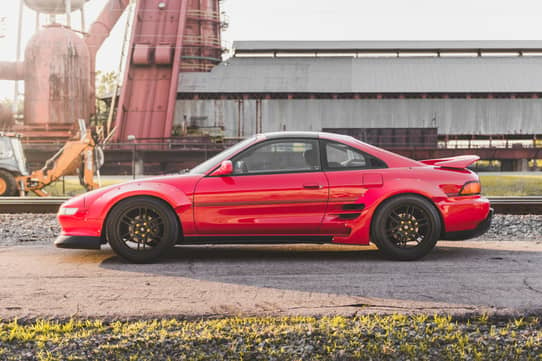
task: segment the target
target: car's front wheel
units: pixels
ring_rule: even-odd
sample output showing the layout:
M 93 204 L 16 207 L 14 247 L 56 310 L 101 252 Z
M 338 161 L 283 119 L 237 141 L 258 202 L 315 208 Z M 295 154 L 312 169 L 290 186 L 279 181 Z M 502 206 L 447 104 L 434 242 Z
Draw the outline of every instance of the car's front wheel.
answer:
M 437 210 L 431 202 L 421 197 L 413 195 L 404 195 L 389 200 L 380 206 L 373 219 L 372 225 L 371 238 L 383 255 L 390 259 L 406 261 L 419 259 L 425 256 L 433 249 L 441 234 L 441 221 Z
M 115 252 L 122 257 L 132 262 L 139 263 L 147 263 L 155 260 L 176 244 L 180 230 L 176 214 L 163 201 L 150 197 L 132 197 L 124 200 L 115 205 L 108 216 L 106 223 L 106 238 Z

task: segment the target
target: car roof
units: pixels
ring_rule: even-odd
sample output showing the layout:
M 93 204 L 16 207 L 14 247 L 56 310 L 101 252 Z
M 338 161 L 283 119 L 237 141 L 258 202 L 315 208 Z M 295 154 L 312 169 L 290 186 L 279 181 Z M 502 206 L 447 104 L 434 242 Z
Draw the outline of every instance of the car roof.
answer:
M 267 139 L 293 138 L 319 138 L 319 133 L 317 132 L 294 131 L 293 131 L 280 131 L 282 132 L 277 132 L 263 133 L 262 135 Z
M 281 139 L 294 138 L 317 139 L 324 139 L 336 141 L 349 145 L 362 150 L 384 161 L 391 167 L 409 167 L 420 166 L 420 163 L 414 160 L 358 140 L 350 136 L 335 133 L 302 131 L 283 131 L 281 132 L 273 132 L 260 134 L 265 139 Z
M 346 136 L 334 133 L 319 132 L 307 131 L 281 131 L 279 132 L 271 132 L 262 134 L 266 139 L 270 139 L 293 138 L 302 138 L 315 139 L 322 138 L 323 135 L 327 138 L 333 138 L 338 139 L 351 138 L 350 136 Z

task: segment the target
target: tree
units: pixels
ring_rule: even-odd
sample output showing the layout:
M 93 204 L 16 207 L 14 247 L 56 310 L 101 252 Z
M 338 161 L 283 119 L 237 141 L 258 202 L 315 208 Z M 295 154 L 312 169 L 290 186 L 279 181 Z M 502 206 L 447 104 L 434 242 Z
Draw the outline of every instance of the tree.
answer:
M 96 125 L 106 125 L 111 109 L 111 101 L 116 94 L 118 88 L 119 74 L 113 71 L 105 72 L 98 70 L 96 73 L 96 113 L 94 121 Z
M 14 110 L 16 114 L 22 114 L 23 110 L 23 104 L 22 100 L 19 100 L 16 107 L 14 107 L 13 99 L 7 98 L 3 98 L 5 99 L 0 99 L 0 131 L 5 130 L 9 130 L 13 125 L 15 121 Z

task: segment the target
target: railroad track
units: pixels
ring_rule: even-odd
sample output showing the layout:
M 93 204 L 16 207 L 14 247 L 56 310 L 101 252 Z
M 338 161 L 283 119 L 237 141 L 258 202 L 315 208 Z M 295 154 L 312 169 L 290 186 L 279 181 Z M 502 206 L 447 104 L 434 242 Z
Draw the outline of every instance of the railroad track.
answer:
M 489 197 L 493 208 L 495 209 L 496 213 L 505 214 L 542 214 L 542 196 L 526 196 L 522 197 Z
M 45 198 L 29 197 L 24 198 L 16 197 L 0 197 L 0 213 L 56 213 L 61 204 L 70 198 L 68 197 L 49 197 Z M 529 197 L 489 197 L 493 207 L 497 213 L 504 214 L 542 214 L 542 196 L 531 196 Z
M 69 199 L 69 197 L 46 197 L 42 198 L 34 197 L 0 197 L 0 213 L 56 213 L 62 203 Z

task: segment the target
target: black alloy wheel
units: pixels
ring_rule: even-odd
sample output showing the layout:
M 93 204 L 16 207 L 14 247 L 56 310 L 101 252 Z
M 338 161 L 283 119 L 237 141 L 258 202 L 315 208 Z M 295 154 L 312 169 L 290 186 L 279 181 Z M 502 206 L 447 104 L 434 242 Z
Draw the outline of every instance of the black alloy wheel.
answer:
M 134 263 L 146 263 L 155 260 L 176 244 L 180 233 L 178 218 L 168 205 L 162 201 L 151 197 L 133 197 L 119 202 L 111 211 L 106 222 L 106 233 L 107 239 L 115 252 L 122 257 Z
M 377 211 L 373 220 L 372 233 L 371 239 L 377 246 L 382 254 L 388 258 L 395 260 L 415 260 L 424 256 L 433 249 L 440 236 L 442 226 L 438 212 L 434 205 L 426 199 L 415 195 L 406 195 L 394 198 L 384 203 Z

